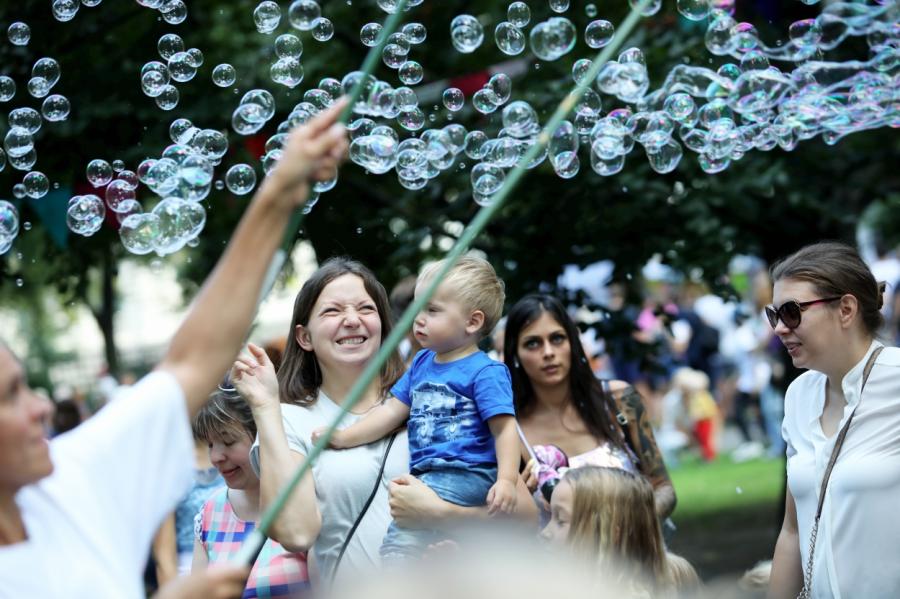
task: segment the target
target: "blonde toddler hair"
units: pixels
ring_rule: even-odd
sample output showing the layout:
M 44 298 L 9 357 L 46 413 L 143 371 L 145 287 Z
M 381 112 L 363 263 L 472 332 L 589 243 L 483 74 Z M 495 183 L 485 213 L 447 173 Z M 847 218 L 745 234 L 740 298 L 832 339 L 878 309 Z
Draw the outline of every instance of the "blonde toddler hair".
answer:
M 468 310 L 480 310 L 484 315 L 484 323 L 479 332 L 480 337 L 487 337 L 494 328 L 501 317 L 505 298 L 505 286 L 489 262 L 479 257 L 468 255 L 460 258 L 450 269 L 441 282 L 441 287 L 451 292 L 455 299 L 461 303 Z M 417 287 L 428 284 L 445 264 L 445 259 L 426 265 L 420 273 L 417 282 Z

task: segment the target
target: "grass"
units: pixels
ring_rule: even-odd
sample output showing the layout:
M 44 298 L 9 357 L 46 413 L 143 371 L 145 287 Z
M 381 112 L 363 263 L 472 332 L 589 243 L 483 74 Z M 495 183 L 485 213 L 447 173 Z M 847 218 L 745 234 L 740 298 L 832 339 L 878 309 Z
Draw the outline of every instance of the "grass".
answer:
M 781 499 L 784 465 L 783 460 L 755 460 L 736 464 L 725 456 L 711 463 L 686 460 L 678 467 L 670 471 L 678 498 L 678 504 L 672 517 L 678 529 L 670 545 L 671 550 L 687 558 L 697 569 L 702 578 L 708 581 L 720 577 L 732 579 L 751 567 L 759 560 L 771 558 L 775 538 L 780 525 Z
M 677 519 L 692 518 L 718 512 L 780 500 L 783 481 L 784 463 L 780 460 L 755 460 L 739 463 L 735 463 L 725 456 L 711 463 L 705 463 L 698 460 L 690 462 L 686 461 L 670 472 L 678 498 L 678 503 L 673 517 Z

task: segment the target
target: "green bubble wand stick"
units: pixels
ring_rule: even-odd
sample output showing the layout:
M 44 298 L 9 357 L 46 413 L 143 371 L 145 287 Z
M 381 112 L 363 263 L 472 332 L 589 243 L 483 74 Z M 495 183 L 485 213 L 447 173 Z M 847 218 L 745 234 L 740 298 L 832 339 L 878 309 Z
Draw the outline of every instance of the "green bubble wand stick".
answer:
M 245 540 L 235 557 L 234 562 L 252 565 L 264 543 L 272 523 L 284 506 L 289 495 L 321 451 L 321 447 L 317 446 L 310 454 L 261 520 L 259 525 Z M 361 68 L 363 74 L 358 78 L 351 91 L 347 105 L 339 117 L 340 123 L 347 124 L 352 114 L 353 108 L 361 96 L 365 82 L 372 74 L 380 58 L 389 36 L 396 30 L 399 25 L 408 0 L 398 0 L 394 12 L 389 15 L 385 22 L 377 44 L 369 50 Z M 278 275 L 298 238 L 298 231 L 305 215 L 302 209 L 297 209 L 287 227 L 282 247 L 278 250 L 270 263 L 258 304 L 262 303 L 271 290 Z M 326 444 L 334 429 L 335 422 L 324 440 Z M 358 393 L 354 404 L 358 401 L 362 393 Z M 375 377 L 370 375 L 369 380 Z
M 447 254 L 443 265 L 432 279 L 430 284 L 408 307 L 378 352 L 368 364 L 342 404 L 340 412 L 311 450 L 261 519 L 260 524 L 245 542 L 237 559 L 243 563 L 251 563 L 249 558 L 256 555 L 258 548 L 247 548 L 258 543 L 260 548 L 266 533 L 285 505 L 293 490 L 328 444 L 332 435 L 347 413 L 356 405 L 388 359 L 406 335 L 418 313 L 432 297 L 441 282 L 456 262 L 469 248 L 472 242 L 481 232 L 500 208 L 523 176 L 529 164 L 534 160 L 548 143 L 552 134 L 571 111 L 597 76 L 603 66 L 623 43 L 640 18 L 641 12 L 651 0 L 642 0 L 637 3 L 619 27 L 610 43 L 599 52 L 586 75 L 567 95 L 559 105 L 527 153 L 520 159 L 499 190 L 493 195 L 491 203 L 482 207 Z M 403 8 L 398 6 L 398 11 L 392 17 L 396 16 Z M 385 24 L 386 32 L 392 19 Z

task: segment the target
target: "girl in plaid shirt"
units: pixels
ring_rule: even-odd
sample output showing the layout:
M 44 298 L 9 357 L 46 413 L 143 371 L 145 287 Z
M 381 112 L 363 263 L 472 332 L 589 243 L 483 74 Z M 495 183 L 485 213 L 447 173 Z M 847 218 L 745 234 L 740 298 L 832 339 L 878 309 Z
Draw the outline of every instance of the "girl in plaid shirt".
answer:
M 195 543 L 192 570 L 204 569 L 208 564 L 230 561 L 239 550 L 244 540 L 254 529 L 259 516 L 260 483 L 249 464 L 249 449 L 256 436 L 256 427 L 249 407 L 236 391 L 218 390 L 201 410 L 194 422 L 194 435 L 208 443 L 211 463 L 221 472 L 227 486 L 216 491 L 205 503 L 195 519 Z M 250 573 L 242 598 L 300 597 L 310 587 L 305 554 L 288 552 L 276 541 L 267 539 Z

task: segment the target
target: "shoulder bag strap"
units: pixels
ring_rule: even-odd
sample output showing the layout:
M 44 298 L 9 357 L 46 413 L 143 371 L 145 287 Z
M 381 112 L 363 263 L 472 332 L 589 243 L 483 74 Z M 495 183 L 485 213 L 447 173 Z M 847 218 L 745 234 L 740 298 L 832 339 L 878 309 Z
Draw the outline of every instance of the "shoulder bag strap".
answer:
M 864 370 L 859 400 L 844 425 L 839 432 L 823 477 L 820 489 L 816 514 L 810 536 L 810 544 L 806 568 L 804 574 L 803 587 L 797 599 L 807 599 L 810 595 L 814 552 L 820 519 L 823 508 L 826 490 L 831 474 L 856 411 L 861 403 L 862 394 L 870 374 L 879 355 L 884 348 L 883 346 L 873 351 L 866 364 Z
M 334 582 L 339 567 L 346 550 L 356 531 L 374 499 L 381 484 L 383 474 L 386 466 L 386 462 L 393 444 L 399 432 L 395 432 L 390 437 L 382 456 L 379 470 L 375 479 L 375 483 L 369 496 L 354 523 L 350 529 L 342 545 L 338 556 L 333 567 L 331 577 L 331 582 Z

